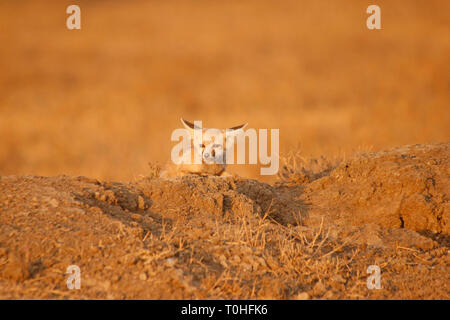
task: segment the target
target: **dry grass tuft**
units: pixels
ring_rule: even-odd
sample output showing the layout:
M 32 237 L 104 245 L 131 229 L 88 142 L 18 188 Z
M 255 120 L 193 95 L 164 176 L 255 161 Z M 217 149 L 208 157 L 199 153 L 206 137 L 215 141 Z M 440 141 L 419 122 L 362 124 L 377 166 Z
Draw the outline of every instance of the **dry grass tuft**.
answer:
M 161 173 L 162 168 L 160 164 L 159 163 L 155 163 L 149 162 L 148 165 L 149 165 L 149 169 L 147 177 L 152 178 L 159 178 Z
M 278 173 L 278 178 L 284 182 L 291 182 L 297 184 L 306 184 L 330 174 L 330 172 L 340 165 L 344 161 L 345 157 L 335 157 L 331 159 L 324 156 L 323 155 L 318 158 L 310 157 L 309 158 L 302 156 L 300 150 L 295 152 L 290 152 L 286 155 L 280 157 L 280 169 Z

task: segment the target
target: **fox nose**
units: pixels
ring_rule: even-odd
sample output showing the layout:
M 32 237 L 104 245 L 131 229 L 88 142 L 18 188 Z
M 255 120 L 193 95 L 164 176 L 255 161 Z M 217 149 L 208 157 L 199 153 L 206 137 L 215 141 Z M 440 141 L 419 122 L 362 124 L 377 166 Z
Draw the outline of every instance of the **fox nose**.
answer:
M 211 156 L 214 157 L 215 157 L 215 150 L 212 150 L 211 152 Z
M 209 153 L 205 153 L 204 156 L 205 158 L 209 158 Z

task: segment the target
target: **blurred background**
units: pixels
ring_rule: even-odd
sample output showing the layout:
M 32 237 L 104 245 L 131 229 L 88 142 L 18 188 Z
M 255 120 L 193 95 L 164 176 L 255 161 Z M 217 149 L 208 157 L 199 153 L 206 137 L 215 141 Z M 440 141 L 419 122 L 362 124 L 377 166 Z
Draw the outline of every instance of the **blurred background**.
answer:
M 231 127 L 248 121 L 251 128 L 280 128 L 280 152 L 297 151 L 307 157 L 349 155 L 359 150 L 376 151 L 400 145 L 450 140 L 450 70 L 450 1 L 302 1 L 296 0 L 264 1 L 260 0 L 218 1 L 196 0 L 136 1 L 40 1 L 1 0 L 0 6 L 0 174 L 79 175 L 123 181 L 148 173 L 148 163 L 165 163 L 175 143 L 170 141 L 171 131 L 181 126 L 180 116 L 190 120 L 202 120 L 205 127 Z M 81 6 L 81 30 L 68 30 L 66 9 L 71 3 Z M 368 30 L 366 9 L 371 3 L 381 6 L 381 30 Z M 233 167 L 232 171 L 248 177 L 261 178 L 257 166 Z

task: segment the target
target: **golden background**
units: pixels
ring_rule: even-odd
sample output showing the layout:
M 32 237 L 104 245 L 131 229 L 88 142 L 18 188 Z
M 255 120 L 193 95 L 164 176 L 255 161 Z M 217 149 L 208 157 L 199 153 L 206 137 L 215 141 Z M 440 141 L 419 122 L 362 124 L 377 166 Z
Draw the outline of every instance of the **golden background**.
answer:
M 280 128 L 280 153 L 299 150 L 303 156 L 324 156 L 349 155 L 359 150 L 376 151 L 405 144 L 445 141 L 450 139 L 450 72 L 449 1 L 261 1 L 202 1 L 0 1 L 0 174 L 83 175 L 104 179 L 129 180 L 148 172 L 148 162 L 165 163 L 175 143 L 170 141 L 171 131 L 182 126 L 179 119 L 202 120 L 205 127 L 229 127 L 249 121 L 249 128 Z M 81 30 L 68 30 L 66 9 L 71 3 L 81 6 Z M 368 30 L 366 7 L 374 3 L 381 7 L 381 30 Z M 244 176 L 259 178 L 257 167 L 231 168 Z

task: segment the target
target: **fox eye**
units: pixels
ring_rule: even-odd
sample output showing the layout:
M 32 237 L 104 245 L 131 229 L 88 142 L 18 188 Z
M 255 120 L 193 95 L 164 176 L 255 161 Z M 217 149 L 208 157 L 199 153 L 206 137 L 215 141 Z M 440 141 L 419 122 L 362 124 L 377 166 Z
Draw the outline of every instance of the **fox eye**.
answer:
M 205 148 L 205 145 L 204 144 L 200 144 L 201 149 L 202 148 Z

